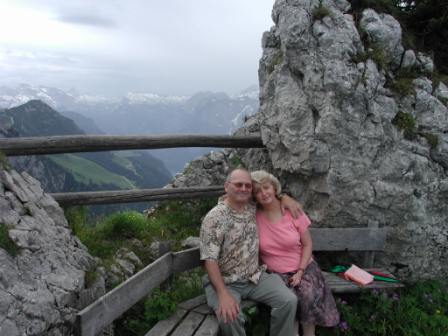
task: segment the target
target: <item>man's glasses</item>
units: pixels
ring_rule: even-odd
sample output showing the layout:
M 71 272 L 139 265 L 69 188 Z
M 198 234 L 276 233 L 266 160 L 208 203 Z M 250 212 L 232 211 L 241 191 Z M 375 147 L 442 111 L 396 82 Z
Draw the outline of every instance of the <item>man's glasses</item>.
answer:
M 240 189 L 244 186 L 247 189 L 252 189 L 252 183 L 248 183 L 236 182 L 228 182 L 232 184 L 237 188 Z

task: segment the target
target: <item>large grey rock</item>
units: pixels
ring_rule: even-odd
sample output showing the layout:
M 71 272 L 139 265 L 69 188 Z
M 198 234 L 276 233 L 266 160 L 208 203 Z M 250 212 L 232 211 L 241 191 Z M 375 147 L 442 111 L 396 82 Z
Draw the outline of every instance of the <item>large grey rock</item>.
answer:
M 260 61 L 260 109 L 237 134 L 260 133 L 267 150 L 254 149 L 224 152 L 221 163 L 215 162 L 216 168 L 204 168 L 210 157 L 195 160 L 183 174 L 176 177 L 174 186 L 221 184 L 230 164 L 229 156 L 237 154 L 250 170 L 263 168 L 273 171 L 294 196 L 302 202 L 315 227 L 360 227 L 375 225 L 389 228 L 386 252 L 377 259 L 378 263 L 407 278 L 444 277 L 448 275 L 448 257 L 446 250 L 448 235 L 448 113 L 443 97 L 444 85 L 432 93 L 433 83 L 425 76 L 433 70 L 432 60 L 423 54 L 405 50 L 401 44 L 401 28 L 393 17 L 368 10 L 363 12 L 360 23 L 371 44 L 380 47 L 387 59 L 381 68 L 371 58 L 361 62 L 358 56 L 366 51 L 352 18 L 341 1 L 322 1 L 331 14 L 319 20 L 313 20 L 313 9 L 319 5 L 320 0 L 277 0 L 271 14 L 276 25 L 262 35 L 263 54 Z M 420 68 L 420 75 L 412 83 L 414 91 L 402 98 L 386 85 L 386 78 L 393 79 L 399 66 Z M 415 119 L 417 132 L 415 138 L 410 140 L 392 122 L 400 111 Z M 437 145 L 427 139 L 438 138 Z
M 384 73 L 397 69 L 403 56 L 407 67 L 418 61 L 426 72 L 431 71 L 431 60 L 420 53 L 415 61 L 415 52 L 405 52 L 401 44 L 401 28 L 393 17 L 365 10 L 359 24 L 372 43 L 383 50 L 389 67 L 379 72 L 377 66 L 372 60 L 356 64 L 350 56 L 361 50 L 360 39 L 352 19 L 333 6 L 329 5 L 332 15 L 313 23 L 310 9 L 317 5 L 319 1 L 291 1 L 285 2 L 277 1 L 274 7 L 278 22 L 263 39 L 277 41 L 275 46 L 265 45 L 260 65 L 260 113 L 256 115 L 263 140 L 269 150 L 269 159 L 295 196 L 301 199 L 316 226 L 366 226 L 373 222 L 391 229 L 386 254 L 380 259 L 385 266 L 407 265 L 399 270 L 405 276 L 443 276 L 447 274 L 445 245 L 447 241 L 448 223 L 448 205 L 440 184 L 448 178 L 446 169 L 448 114 L 447 107 L 432 95 L 432 82 L 423 76 L 414 80 L 415 96 L 401 98 L 386 88 Z M 439 137 L 439 145 L 435 149 L 420 135 L 413 141 L 406 140 L 400 131 L 391 123 L 398 111 L 413 115 L 420 130 Z M 269 65 L 270 55 L 283 52 L 282 62 L 272 69 Z
M 372 44 L 381 49 L 392 64 L 399 67 L 404 51 L 404 49 L 401 43 L 402 37 L 402 32 L 400 24 L 391 15 L 385 14 L 379 14 L 371 9 L 365 9 L 362 14 L 362 18 L 360 21 L 360 26 L 367 35 L 367 37 Z
M 90 301 L 85 300 L 85 272 L 94 268 L 96 263 L 78 239 L 72 235 L 62 210 L 53 199 L 42 191 L 39 182 L 26 173 L 20 174 L 15 171 L 1 171 L 0 172 L 0 184 L 4 192 L 0 196 L 0 225 L 6 225 L 8 235 L 17 247 L 18 252 L 8 251 L 0 248 L 0 335 L 73 335 L 73 324 L 76 312 L 106 291 L 104 285 L 89 298 Z

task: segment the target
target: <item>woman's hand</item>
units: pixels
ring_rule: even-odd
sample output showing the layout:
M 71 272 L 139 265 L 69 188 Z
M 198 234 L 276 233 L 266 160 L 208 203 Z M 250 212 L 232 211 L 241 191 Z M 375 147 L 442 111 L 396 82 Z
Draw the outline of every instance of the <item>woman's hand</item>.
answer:
M 299 285 L 303 276 L 304 271 L 303 269 L 299 269 L 297 272 L 288 279 L 288 282 L 291 287 L 295 287 Z

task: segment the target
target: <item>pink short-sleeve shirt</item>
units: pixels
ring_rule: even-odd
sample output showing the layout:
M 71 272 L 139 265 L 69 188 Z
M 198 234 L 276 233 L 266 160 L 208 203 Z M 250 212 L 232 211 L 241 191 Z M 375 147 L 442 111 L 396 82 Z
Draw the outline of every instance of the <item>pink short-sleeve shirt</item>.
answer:
M 280 273 L 295 272 L 299 268 L 302 252 L 302 247 L 300 239 L 300 235 L 304 233 L 308 228 L 311 222 L 307 216 L 303 213 L 298 219 L 293 219 L 290 213 L 287 210 L 279 221 L 272 223 L 264 216 L 262 212 L 257 211 L 256 216 L 256 220 L 259 238 L 259 254 L 262 263 L 267 265 L 267 270 Z

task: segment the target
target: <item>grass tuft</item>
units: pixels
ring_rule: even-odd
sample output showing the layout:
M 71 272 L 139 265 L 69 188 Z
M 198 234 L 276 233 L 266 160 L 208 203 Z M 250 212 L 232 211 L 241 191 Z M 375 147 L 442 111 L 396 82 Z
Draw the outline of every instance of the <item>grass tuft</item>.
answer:
M 402 68 L 398 70 L 393 79 L 389 79 L 387 86 L 393 91 L 401 97 L 409 95 L 414 94 L 414 85 L 413 80 L 417 78 L 419 74 L 418 70 L 412 67 L 410 68 Z
M 434 149 L 438 146 L 439 142 L 439 139 L 437 135 L 431 133 L 421 132 L 418 134 L 425 138 L 428 142 L 431 148 Z
M 267 67 L 267 70 L 270 75 L 275 69 L 275 68 L 283 62 L 283 54 L 281 50 L 279 50 L 273 55 L 272 55 L 271 59 Z
M 10 239 L 8 232 L 8 228 L 5 224 L 1 223 L 0 224 L 0 248 L 4 249 L 7 252 L 12 256 L 14 257 L 18 254 L 19 250 L 19 249 L 15 243 Z
M 0 167 L 1 169 L 10 170 L 10 165 L 7 159 L 7 157 L 1 150 L 0 152 Z
M 402 130 L 405 138 L 409 140 L 412 140 L 416 138 L 417 134 L 417 130 L 415 118 L 409 113 L 399 111 L 392 121 L 392 125 L 393 123 L 398 129 Z
M 320 20 L 327 16 L 330 16 L 331 14 L 331 13 L 328 8 L 326 8 L 321 1 L 317 7 L 313 9 L 312 14 L 313 20 L 315 21 Z

